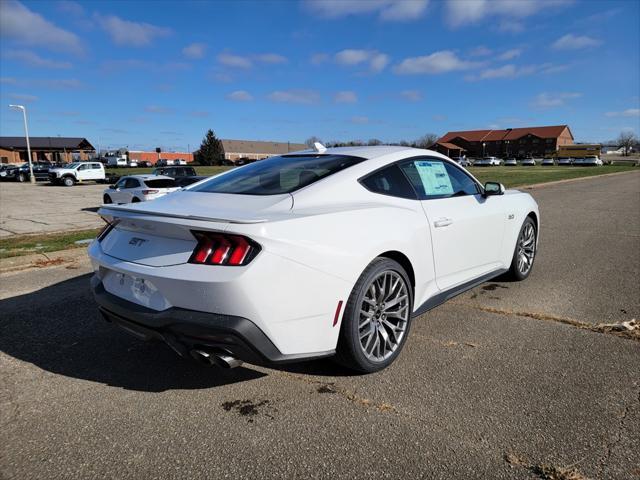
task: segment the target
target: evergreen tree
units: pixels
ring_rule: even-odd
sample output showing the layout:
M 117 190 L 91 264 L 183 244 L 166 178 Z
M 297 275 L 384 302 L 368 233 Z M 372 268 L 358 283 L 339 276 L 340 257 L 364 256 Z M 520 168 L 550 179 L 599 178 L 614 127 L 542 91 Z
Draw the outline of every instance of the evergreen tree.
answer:
M 196 158 L 197 162 L 203 165 L 220 165 L 223 163 L 225 152 L 221 140 L 216 137 L 214 132 L 210 129 L 209 129 L 206 134 L 197 153 Z

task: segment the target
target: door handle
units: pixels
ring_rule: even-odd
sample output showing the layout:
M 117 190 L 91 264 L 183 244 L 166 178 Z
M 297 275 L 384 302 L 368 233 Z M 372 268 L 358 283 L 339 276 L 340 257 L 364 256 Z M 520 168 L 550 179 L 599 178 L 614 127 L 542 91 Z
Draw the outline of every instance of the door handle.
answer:
M 453 222 L 453 220 L 449 218 L 441 218 L 439 219 L 434 221 L 434 226 L 437 228 L 445 227 L 451 225 Z

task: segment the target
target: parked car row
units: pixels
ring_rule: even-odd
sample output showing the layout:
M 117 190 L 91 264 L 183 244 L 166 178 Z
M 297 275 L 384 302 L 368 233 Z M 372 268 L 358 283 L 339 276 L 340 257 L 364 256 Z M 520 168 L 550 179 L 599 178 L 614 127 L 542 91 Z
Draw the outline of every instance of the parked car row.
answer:
M 197 176 L 193 167 L 161 167 L 155 169 L 152 174 L 144 175 L 131 175 L 122 177 L 118 179 L 117 183 L 110 185 L 103 193 L 103 203 L 106 204 L 116 203 L 120 204 L 127 203 L 134 203 L 153 200 L 183 188 L 187 186 L 208 178 L 207 176 Z M 191 170 L 188 175 L 187 173 L 179 170 Z M 159 173 L 165 170 L 165 173 Z
M 536 166 L 534 165 L 551 166 L 557 165 L 564 166 L 568 166 L 572 165 L 581 166 L 603 166 L 602 160 L 596 156 L 588 156 L 583 158 L 574 158 L 562 157 L 554 158 L 550 157 L 540 158 L 528 158 L 520 159 L 512 158 L 502 159 L 495 157 L 486 157 L 476 159 L 463 157 L 452 159 L 460 165 L 465 167 L 474 166 Z

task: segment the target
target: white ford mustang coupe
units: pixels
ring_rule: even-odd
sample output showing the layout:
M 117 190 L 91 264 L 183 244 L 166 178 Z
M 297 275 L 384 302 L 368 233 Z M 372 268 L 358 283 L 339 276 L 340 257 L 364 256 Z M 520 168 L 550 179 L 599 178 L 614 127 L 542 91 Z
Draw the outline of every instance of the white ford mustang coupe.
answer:
M 380 371 L 397 358 L 409 334 L 412 319 L 478 284 L 502 274 L 521 281 L 530 274 L 536 252 L 540 222 L 537 205 L 530 195 L 489 182 L 484 185 L 450 159 L 433 151 L 392 146 L 328 148 L 316 143 L 315 149 L 271 158 L 228 171 L 151 202 L 119 206 L 105 205 L 98 212 L 109 224 L 88 249 L 95 272 L 91 286 L 103 317 L 142 339 L 162 339 L 179 354 L 210 364 L 232 367 L 244 362 L 267 364 L 333 356 L 347 367 L 364 372 Z

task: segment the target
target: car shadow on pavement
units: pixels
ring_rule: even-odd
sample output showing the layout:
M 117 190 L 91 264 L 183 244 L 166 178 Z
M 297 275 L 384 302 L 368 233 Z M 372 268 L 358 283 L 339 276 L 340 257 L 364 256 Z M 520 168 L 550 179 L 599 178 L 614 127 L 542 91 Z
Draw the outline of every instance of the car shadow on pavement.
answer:
M 105 384 L 129 390 L 158 392 L 175 389 L 204 389 L 257 379 L 267 375 L 256 370 L 240 367 L 230 370 L 206 367 L 178 356 L 167 346 L 159 342 L 142 342 L 101 319 L 89 288 L 90 275 L 86 274 L 49 286 L 30 293 L 0 300 L 0 351 L 16 359 L 31 363 L 44 370 L 61 375 Z M 2 282 L 9 282 L 10 278 L 4 278 Z

